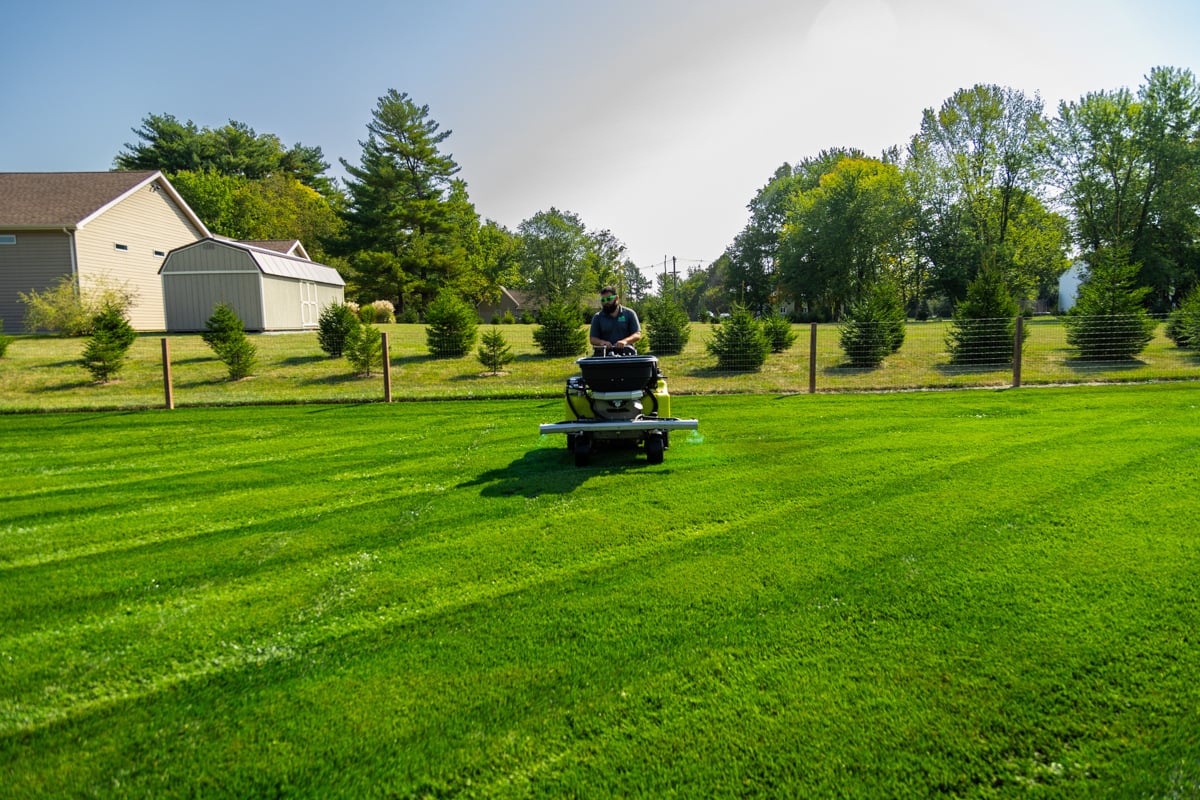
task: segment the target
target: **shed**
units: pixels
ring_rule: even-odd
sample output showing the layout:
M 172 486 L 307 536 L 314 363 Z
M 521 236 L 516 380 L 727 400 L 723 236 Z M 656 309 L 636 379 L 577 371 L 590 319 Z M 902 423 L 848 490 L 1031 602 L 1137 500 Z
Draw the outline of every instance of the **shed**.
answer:
M 305 259 L 233 240 L 211 237 L 174 249 L 168 253 L 159 272 L 162 281 L 167 331 L 176 332 L 204 330 L 215 306 L 222 302 L 233 308 L 248 331 L 281 331 L 316 328 L 321 310 L 328 305 L 344 302 L 344 281 L 335 269 Z

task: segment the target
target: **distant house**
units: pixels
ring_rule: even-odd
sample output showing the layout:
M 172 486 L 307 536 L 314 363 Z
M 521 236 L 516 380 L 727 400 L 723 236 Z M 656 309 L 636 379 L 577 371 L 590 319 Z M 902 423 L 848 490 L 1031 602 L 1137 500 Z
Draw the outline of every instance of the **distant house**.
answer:
M 519 320 L 525 312 L 534 313 L 535 310 L 531 296 L 521 291 L 500 287 L 499 299 L 494 302 L 484 302 L 477 305 L 477 312 L 481 321 L 489 324 L 493 318 L 503 318 L 506 312 L 510 312 L 515 319 Z
M 1058 306 L 1060 312 L 1065 312 L 1074 307 L 1078 297 L 1079 288 L 1087 276 L 1087 263 L 1081 260 L 1077 260 L 1059 277 L 1059 297 Z
M 216 305 L 222 302 L 232 307 L 249 331 L 279 331 L 311 329 L 317 327 L 320 311 L 327 305 L 344 302 L 344 281 L 335 269 L 303 258 L 253 244 L 214 237 L 182 246 L 168 253 L 160 269 L 167 330 L 172 332 L 203 331 Z
M 70 173 L 0 173 L 0 318 L 6 331 L 21 330 L 25 309 L 17 294 L 43 291 L 67 275 L 83 290 L 105 284 L 128 289 L 136 293 L 129 320 L 136 330 L 162 330 L 165 326 L 162 287 L 158 272 L 168 251 L 209 236 L 209 231 L 160 171 L 121 171 Z

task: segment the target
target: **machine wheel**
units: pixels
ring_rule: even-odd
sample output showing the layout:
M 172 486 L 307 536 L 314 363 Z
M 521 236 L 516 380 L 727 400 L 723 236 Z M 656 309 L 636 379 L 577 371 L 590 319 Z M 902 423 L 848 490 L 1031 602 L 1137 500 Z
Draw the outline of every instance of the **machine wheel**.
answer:
M 645 440 L 645 450 L 648 463 L 653 464 L 662 464 L 664 455 L 664 436 L 660 433 L 650 433 Z
M 573 435 L 570 440 L 572 452 L 574 453 L 576 467 L 582 467 L 587 466 L 589 462 L 592 446 L 590 435 L 584 433 Z

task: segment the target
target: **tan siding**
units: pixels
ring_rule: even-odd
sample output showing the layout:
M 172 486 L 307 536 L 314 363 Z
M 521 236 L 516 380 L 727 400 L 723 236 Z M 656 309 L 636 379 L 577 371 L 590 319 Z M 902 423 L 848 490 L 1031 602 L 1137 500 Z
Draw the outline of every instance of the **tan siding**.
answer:
M 201 235 L 165 192 L 157 189 L 157 183 L 141 188 L 77 231 L 77 253 L 81 286 L 85 288 L 106 281 L 118 285 L 124 285 L 138 292 L 130 316 L 133 327 L 139 330 L 161 330 L 166 327 L 161 279 L 157 276 L 164 259 L 154 256 L 154 251 L 166 252 L 199 239 Z M 115 250 L 116 243 L 126 245 L 129 249 L 123 252 Z
M 165 288 L 166 328 L 173 332 L 195 331 L 204 330 L 207 322 L 217 304 L 225 303 L 235 310 L 247 330 L 263 330 L 260 278 L 257 273 L 238 274 L 171 274 L 162 276 Z
M 19 299 L 19 293 L 29 294 L 31 290 L 43 291 L 63 276 L 71 274 L 70 235 L 61 231 L 19 231 L 7 230 L 3 232 L 16 237 L 16 244 L 0 245 L 0 317 L 5 332 L 21 331 L 26 307 Z

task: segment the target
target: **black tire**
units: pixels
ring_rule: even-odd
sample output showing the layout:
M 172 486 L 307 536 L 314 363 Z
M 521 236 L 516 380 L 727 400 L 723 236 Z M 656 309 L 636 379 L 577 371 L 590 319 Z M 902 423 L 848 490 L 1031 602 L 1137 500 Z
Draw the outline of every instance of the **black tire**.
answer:
M 573 437 L 573 445 L 572 450 L 575 457 L 575 466 L 582 467 L 589 465 L 591 450 L 591 438 L 586 434 L 578 434 Z
M 662 434 L 656 433 L 652 433 L 645 439 L 645 450 L 648 463 L 653 464 L 662 464 L 664 456 L 664 439 Z

